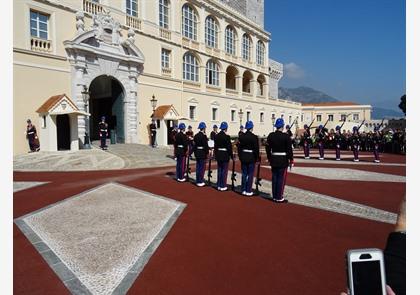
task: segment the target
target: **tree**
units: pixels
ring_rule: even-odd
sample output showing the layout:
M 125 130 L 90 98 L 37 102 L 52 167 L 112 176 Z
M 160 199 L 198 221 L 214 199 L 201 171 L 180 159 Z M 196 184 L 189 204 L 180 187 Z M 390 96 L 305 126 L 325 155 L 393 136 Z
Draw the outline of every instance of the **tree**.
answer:
M 401 100 L 398 106 L 403 112 L 406 116 L 406 96 L 405 94 L 399 99 Z

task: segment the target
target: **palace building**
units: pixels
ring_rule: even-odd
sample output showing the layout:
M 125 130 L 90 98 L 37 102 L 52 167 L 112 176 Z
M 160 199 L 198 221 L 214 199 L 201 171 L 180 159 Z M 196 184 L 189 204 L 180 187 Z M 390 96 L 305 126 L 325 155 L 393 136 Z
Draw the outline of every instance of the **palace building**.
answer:
M 14 25 L 13 45 L 14 103 L 14 154 L 25 153 L 28 149 L 24 133 L 26 119 L 30 118 L 37 128 L 41 144 L 41 150 L 76 150 L 83 147 L 86 133 L 93 141 L 99 138 L 98 125 L 101 116 L 106 116 L 109 127 L 116 136 L 116 142 L 149 144 L 149 127 L 152 117 L 157 121 L 157 140 L 159 145 L 171 144 L 170 132 L 175 124 L 182 122 L 193 126 L 195 132 L 199 121 L 205 121 L 209 129 L 223 121 L 228 121 L 230 134 L 237 134 L 240 124 L 253 119 L 255 133 L 263 136 L 272 131 L 272 118 L 283 116 L 287 124 L 297 120 L 296 127 L 304 125 L 302 103 L 278 99 L 278 82 L 283 76 L 283 65 L 269 58 L 270 33 L 264 29 L 264 0 L 27 0 L 13 1 Z

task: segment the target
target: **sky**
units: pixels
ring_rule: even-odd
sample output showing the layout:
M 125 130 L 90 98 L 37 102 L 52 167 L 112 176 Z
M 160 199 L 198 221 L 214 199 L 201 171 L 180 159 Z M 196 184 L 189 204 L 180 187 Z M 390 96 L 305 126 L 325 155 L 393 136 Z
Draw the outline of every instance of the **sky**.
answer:
M 284 64 L 284 77 L 279 81 L 279 86 L 291 88 L 302 86 L 312 87 L 340 100 L 371 104 L 380 107 L 384 107 L 398 110 L 398 105 L 400 98 L 406 92 L 405 79 L 406 48 L 405 23 L 405 0 L 265 0 L 265 29 L 271 33 L 270 54 L 271 58 Z

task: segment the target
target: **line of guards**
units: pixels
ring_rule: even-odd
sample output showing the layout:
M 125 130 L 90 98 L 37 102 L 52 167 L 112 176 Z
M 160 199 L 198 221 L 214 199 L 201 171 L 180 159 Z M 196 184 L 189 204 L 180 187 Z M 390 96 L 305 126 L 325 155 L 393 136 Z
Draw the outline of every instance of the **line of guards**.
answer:
M 228 125 L 225 121 L 220 124 L 220 132 L 217 134 L 217 126 L 215 124 L 208 140 L 206 133 L 206 124 L 202 121 L 198 126 L 199 132 L 193 136 L 192 127 L 186 132 L 186 127 L 184 123 L 179 124 L 178 129 L 180 130 L 175 135 L 174 150 L 174 154 L 176 158 L 176 180 L 180 182 L 190 181 L 189 176 L 190 172 L 189 161 L 193 152 L 196 160 L 196 185 L 200 187 L 205 186 L 205 179 L 206 163 L 208 166 L 208 185 L 211 185 L 210 181 L 212 172 L 211 167 L 211 162 L 213 159 L 217 161 L 217 189 L 220 191 L 227 191 L 227 179 L 229 163 L 232 159 L 231 188 L 235 191 L 236 172 L 235 171 L 236 155 L 231 141 L 231 137 L 227 134 Z M 270 163 L 272 174 L 272 197 L 274 202 L 285 203 L 288 201 L 283 197 L 287 175 L 287 168 L 294 166 L 292 143 L 291 138 L 288 134 L 283 132 L 284 122 L 282 118 L 278 118 L 275 123 L 276 131 L 269 134 L 265 146 L 267 157 Z M 238 139 L 234 144 L 237 149 L 237 154 L 241 163 L 241 170 L 242 174 L 240 194 L 249 197 L 254 194 L 252 189 L 255 170 L 257 165 L 257 173 L 255 182 L 255 194 L 259 194 L 259 187 L 261 183 L 260 171 L 261 161 L 258 136 L 253 133 L 253 121 L 247 121 L 245 125 L 246 132 L 243 132 L 243 125 L 240 130 Z
M 335 134 L 332 136 L 328 132 L 328 131 L 323 125 L 319 125 L 315 132 L 315 140 L 318 145 L 319 153 L 319 160 L 324 160 L 324 148 L 327 141 L 330 139 L 335 147 L 336 155 L 336 160 L 339 161 L 341 160 L 341 149 L 344 144 L 350 144 L 354 157 L 353 161 L 359 162 L 359 153 L 361 145 L 361 137 L 359 130 L 363 123 L 359 126 L 354 126 L 352 135 L 347 137 L 341 133 L 341 126 L 336 126 L 335 130 L 336 130 Z M 382 140 L 382 135 L 380 130 L 380 126 L 376 126 L 374 130 L 372 137 L 374 160 L 375 164 L 380 162 L 379 153 L 379 146 Z M 304 132 L 302 136 L 303 146 L 304 151 L 305 159 L 310 159 L 310 147 L 313 143 L 313 137 L 311 137 L 310 128 L 306 123 L 304 126 Z

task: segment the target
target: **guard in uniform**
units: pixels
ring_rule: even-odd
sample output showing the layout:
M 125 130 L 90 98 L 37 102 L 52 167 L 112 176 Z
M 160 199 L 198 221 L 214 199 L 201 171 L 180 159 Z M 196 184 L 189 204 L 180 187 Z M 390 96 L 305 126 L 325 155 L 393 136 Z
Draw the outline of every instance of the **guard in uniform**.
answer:
M 175 155 L 177 160 L 176 169 L 176 173 L 177 181 L 181 182 L 185 182 L 186 180 L 185 176 L 186 170 L 186 157 L 188 150 L 188 141 L 187 137 L 185 133 L 185 127 L 186 127 L 184 123 L 180 123 L 179 126 L 179 130 L 180 130 L 175 136 L 175 140 L 174 144 L 175 148 Z
M 244 134 L 244 126 L 242 125 L 240 125 L 240 131 L 238 133 L 238 137 L 243 134 Z
M 36 152 L 40 150 L 36 127 L 32 124 L 30 119 L 28 119 L 27 122 L 26 132 L 26 137 L 28 140 L 29 145 L 30 149 L 29 153 L 34 152 Z
M 359 157 L 358 157 L 360 146 L 360 137 L 357 126 L 354 126 L 353 129 L 353 133 L 351 137 L 351 145 L 354 156 L 353 162 L 359 162 Z
M 318 140 L 319 156 L 319 160 L 324 160 L 324 148 L 325 140 L 326 136 L 324 127 L 322 126 L 324 125 L 319 125 L 318 135 Z
M 208 139 L 205 133 L 206 125 L 204 122 L 200 122 L 198 128 L 200 131 L 194 136 L 193 140 L 194 142 L 193 149 L 196 160 L 196 184 L 200 187 L 205 185 L 204 178 L 206 167 L 206 160 L 208 156 L 209 152 Z
M 216 136 L 218 132 L 217 131 L 218 127 L 217 125 L 213 125 L 213 130 L 210 134 L 210 140 L 214 140 L 213 141 L 215 140 L 215 136 Z
M 375 159 L 374 161 L 375 163 L 379 163 L 380 162 L 379 153 L 379 144 L 380 144 L 382 140 L 382 136 L 380 130 L 379 132 L 379 128 L 376 126 L 374 129 L 374 133 L 375 132 L 372 137 L 373 145 L 373 150 Z
M 284 122 L 282 118 L 278 118 L 275 123 L 276 131 L 270 133 L 267 139 L 267 143 L 265 147 L 267 155 L 269 161 L 271 166 L 272 176 L 272 192 L 273 202 L 286 203 L 287 201 L 284 197 L 284 189 L 286 181 L 287 173 L 287 168 L 293 166 L 294 161 L 293 158 L 293 151 L 290 136 L 286 133 L 282 132 L 284 126 Z
M 157 127 L 155 121 L 156 120 L 152 120 L 151 124 L 150 124 L 151 140 L 151 144 L 153 148 L 156 147 L 156 139 Z
M 191 159 L 191 155 L 193 151 L 193 143 L 194 133 L 190 124 L 186 133 L 188 140 L 188 155 Z
M 108 135 L 108 125 L 105 121 L 105 116 L 103 116 L 101 117 L 101 121 L 99 124 L 99 135 L 101 143 L 100 147 L 103 151 L 104 150 L 108 147 L 106 144 L 106 139 Z
M 239 158 L 241 162 L 242 177 L 241 184 L 241 190 L 243 195 L 249 196 L 253 196 L 252 190 L 253 180 L 255 167 L 255 163 L 260 160 L 259 146 L 258 137 L 252 133 L 253 127 L 254 126 L 252 121 L 247 121 L 245 126 L 246 132 L 239 137 L 239 144 L 238 148 Z
M 178 132 L 178 125 L 176 124 L 174 124 L 173 129 L 171 131 L 170 135 L 172 139 L 173 145 L 173 150 L 174 158 L 176 161 L 176 154 L 175 139 L 176 135 Z
M 341 127 L 337 125 L 335 129 L 336 131 L 334 138 L 334 142 L 336 153 L 336 160 L 339 161 L 341 160 L 340 150 L 342 146 L 343 139 L 343 135 L 341 133 Z
M 310 152 L 311 136 L 309 126 L 306 124 L 304 124 L 303 142 L 304 153 L 305 159 L 310 159 Z
M 218 168 L 217 173 L 217 189 L 221 191 L 227 191 L 227 184 L 226 186 L 228 171 L 229 161 L 232 157 L 233 160 L 233 154 L 231 140 L 230 136 L 226 132 L 228 128 L 228 124 L 226 122 L 222 122 L 220 126 L 220 131 L 215 137 L 215 155 L 217 163 Z

